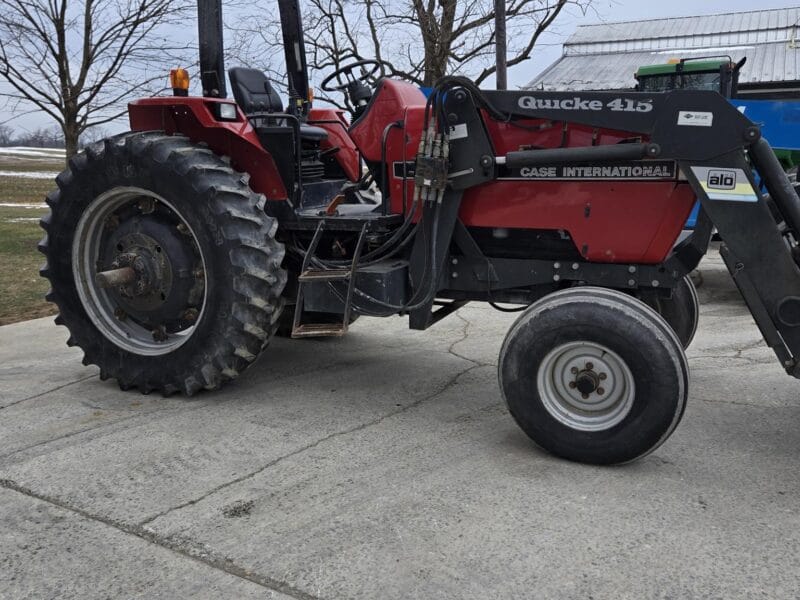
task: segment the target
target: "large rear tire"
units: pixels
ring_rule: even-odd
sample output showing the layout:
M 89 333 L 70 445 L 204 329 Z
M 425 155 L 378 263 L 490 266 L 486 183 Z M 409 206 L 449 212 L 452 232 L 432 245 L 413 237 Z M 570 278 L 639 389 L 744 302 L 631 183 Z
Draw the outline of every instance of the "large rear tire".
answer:
M 554 293 L 531 305 L 512 326 L 501 350 L 499 364 L 500 386 L 511 415 L 530 438 L 546 451 L 570 460 L 595 464 L 612 464 L 629 462 L 652 452 L 671 435 L 683 415 L 688 393 L 688 366 L 680 342 L 671 328 L 660 316 L 639 300 L 618 291 L 582 286 Z
M 39 246 L 48 261 L 40 273 L 52 283 L 48 299 L 57 304 L 60 314 L 55 321 L 70 329 L 68 344 L 84 350 L 84 364 L 98 364 L 101 379 L 116 378 L 122 389 L 137 388 L 145 393 L 156 390 L 166 394 L 181 392 L 189 396 L 201 389 L 214 389 L 243 372 L 267 344 L 276 327 L 283 303 L 281 295 L 287 276 L 280 266 L 285 250 L 274 238 L 277 223 L 263 212 L 265 198 L 250 190 L 247 176 L 233 171 L 220 156 L 183 138 L 155 132 L 123 134 L 93 145 L 70 161 L 69 168 L 57 177 L 58 189 L 47 197 L 51 212 L 41 223 L 47 234 Z M 115 274 L 97 277 L 99 271 Z

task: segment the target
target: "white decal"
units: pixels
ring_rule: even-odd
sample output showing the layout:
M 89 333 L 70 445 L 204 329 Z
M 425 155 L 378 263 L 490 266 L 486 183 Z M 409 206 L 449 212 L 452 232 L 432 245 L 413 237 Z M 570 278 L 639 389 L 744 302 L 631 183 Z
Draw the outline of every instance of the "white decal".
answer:
M 533 96 L 521 96 L 518 101 L 519 107 L 528 110 L 555 110 L 578 111 L 601 111 L 607 109 L 613 112 L 632 112 L 647 113 L 653 110 L 653 101 L 627 98 L 615 98 L 604 104 L 602 100 L 596 99 L 587 100 L 577 97 L 563 99 L 551 98 L 537 98 Z
M 688 126 L 709 127 L 713 126 L 714 113 L 710 112 L 680 111 L 679 114 L 677 124 L 680 126 Z
M 449 136 L 451 140 L 461 139 L 468 137 L 468 131 L 466 123 L 462 123 L 451 126 L 450 129 Z
M 709 199 L 717 201 L 758 202 L 759 196 L 753 188 L 749 178 L 742 169 L 735 168 L 731 169 L 708 167 L 690 167 L 703 190 Z

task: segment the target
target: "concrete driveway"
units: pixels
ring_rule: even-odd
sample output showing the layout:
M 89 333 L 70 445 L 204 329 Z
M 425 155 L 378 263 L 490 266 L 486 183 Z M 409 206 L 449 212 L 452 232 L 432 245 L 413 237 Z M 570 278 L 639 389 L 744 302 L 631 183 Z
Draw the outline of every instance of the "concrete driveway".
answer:
M 128 394 L 97 378 L 97 369 L 81 366 L 81 351 L 65 347 L 65 330 L 44 319 L 0 328 L 0 598 L 498 598 L 792 598 L 800 596 L 800 383 L 786 376 L 761 338 L 716 255 L 706 261 L 701 328 L 689 353 L 693 379 L 689 407 L 674 437 L 652 455 L 627 467 L 593 468 L 558 460 L 535 449 L 505 411 L 496 383 L 496 361 L 501 342 L 514 317 L 475 304 L 426 332 L 408 331 L 405 319 L 360 320 L 344 340 L 274 341 L 260 361 L 234 385 L 190 399 Z

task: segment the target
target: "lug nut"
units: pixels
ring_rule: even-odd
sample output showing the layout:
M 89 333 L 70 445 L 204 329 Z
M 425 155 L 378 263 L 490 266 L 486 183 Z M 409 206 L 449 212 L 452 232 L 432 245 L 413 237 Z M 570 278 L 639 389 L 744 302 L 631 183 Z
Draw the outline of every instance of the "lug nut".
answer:
M 602 372 L 599 375 L 599 379 L 602 380 L 606 380 L 607 378 L 607 374 Z
M 585 393 L 583 393 L 582 396 L 583 399 L 588 399 L 589 397 L 589 395 Z
M 573 389 L 576 388 L 576 382 L 572 381 L 570 382 L 569 383 L 569 387 Z
M 592 370 L 594 366 L 593 363 L 589 362 L 587 362 L 585 366 L 586 370 Z
M 572 374 L 577 374 L 579 371 L 577 367 L 572 367 L 570 370 Z
M 598 395 L 603 395 L 605 392 L 604 388 L 600 387 L 598 387 L 596 391 Z

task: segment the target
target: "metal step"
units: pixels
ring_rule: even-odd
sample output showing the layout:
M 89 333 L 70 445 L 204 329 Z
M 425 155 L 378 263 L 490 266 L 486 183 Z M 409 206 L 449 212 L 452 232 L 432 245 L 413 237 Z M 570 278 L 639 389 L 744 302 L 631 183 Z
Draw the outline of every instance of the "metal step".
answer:
M 292 334 L 292 338 L 309 337 L 342 337 L 347 331 L 347 327 L 342 323 L 330 323 L 326 324 L 304 324 L 294 327 Z
M 351 269 L 306 269 L 299 275 L 298 280 L 301 281 L 312 281 L 335 280 L 346 280 L 350 278 L 351 273 Z

